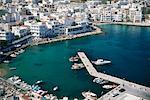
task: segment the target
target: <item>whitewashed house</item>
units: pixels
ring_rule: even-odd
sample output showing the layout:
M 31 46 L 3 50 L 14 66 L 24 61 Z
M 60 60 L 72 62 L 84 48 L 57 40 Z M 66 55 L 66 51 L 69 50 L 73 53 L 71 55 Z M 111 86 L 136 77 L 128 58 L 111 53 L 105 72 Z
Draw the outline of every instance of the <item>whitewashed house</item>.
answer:
M 53 21 L 48 21 L 47 24 L 47 28 L 49 29 L 50 33 L 48 34 L 53 35 L 64 34 L 64 24 L 61 23 L 55 20 Z
M 29 27 L 25 26 L 13 26 L 12 29 L 12 34 L 13 32 L 15 36 L 23 37 L 29 35 L 30 34 Z
M 12 32 L 9 32 L 4 30 L 0 30 L 0 40 L 5 40 L 10 42 L 11 41 L 14 39 L 14 36 Z
M 79 22 L 75 22 L 78 24 L 74 26 L 68 26 L 65 30 L 65 34 L 68 35 L 78 34 L 92 31 L 92 29 L 90 25 L 87 21 L 83 21 Z
M 42 38 L 44 38 L 48 36 L 48 29 L 45 23 L 41 22 L 33 22 L 29 25 L 30 27 L 30 31 L 32 35 L 35 39 Z

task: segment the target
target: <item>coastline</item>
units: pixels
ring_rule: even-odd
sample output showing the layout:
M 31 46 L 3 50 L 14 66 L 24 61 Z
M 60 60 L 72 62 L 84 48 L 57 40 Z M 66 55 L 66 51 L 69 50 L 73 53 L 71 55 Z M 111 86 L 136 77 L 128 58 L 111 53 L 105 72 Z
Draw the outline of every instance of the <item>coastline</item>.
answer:
M 83 37 L 93 35 L 100 34 L 104 32 L 98 27 L 97 26 L 93 26 L 94 29 L 96 29 L 90 32 L 87 32 L 74 35 L 64 35 L 53 38 L 47 38 L 39 40 L 33 41 L 32 42 L 32 43 L 25 44 L 20 47 L 19 47 L 12 51 L 6 52 L 8 53 L 3 53 L 4 57 L 5 56 L 0 63 L 4 63 L 2 62 L 5 61 L 7 58 L 8 57 L 12 54 L 13 54 L 21 49 L 24 49 L 28 47 L 38 45 L 51 43 L 63 41 L 68 40 L 70 40 Z
M 31 46 L 44 44 L 56 42 L 67 40 L 70 40 L 83 37 L 87 36 L 94 35 L 102 33 L 102 30 L 96 26 L 92 26 L 96 29 L 94 31 L 90 32 L 82 33 L 74 35 L 63 35 L 63 36 L 50 39 L 46 39 L 48 38 L 42 40 L 34 41 L 31 45 Z
M 103 23 L 99 22 L 95 22 L 96 25 L 111 24 L 118 25 L 122 25 L 135 26 L 146 27 L 150 27 L 150 23 L 139 23 L 125 22 L 105 22 Z

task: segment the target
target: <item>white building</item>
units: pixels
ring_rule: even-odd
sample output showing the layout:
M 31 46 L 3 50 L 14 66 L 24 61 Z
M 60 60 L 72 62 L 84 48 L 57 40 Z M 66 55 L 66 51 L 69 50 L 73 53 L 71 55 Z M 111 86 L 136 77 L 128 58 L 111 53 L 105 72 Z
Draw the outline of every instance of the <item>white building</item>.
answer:
M 38 38 L 43 38 L 48 36 L 49 34 L 48 33 L 48 29 L 45 23 L 41 22 L 34 22 L 32 23 L 31 23 L 30 27 L 30 31 L 33 37 Z
M 83 33 L 92 31 L 92 29 L 89 23 L 87 22 L 83 22 L 85 21 L 81 22 L 77 22 L 78 25 L 72 26 L 68 26 L 65 30 L 66 35 L 70 35 Z
M 112 21 L 115 22 L 121 22 L 123 19 L 123 14 L 121 10 L 119 9 L 112 9 Z
M 14 38 L 14 37 L 13 33 L 5 31 L 6 30 L 0 30 L 0 40 L 12 41 Z
M 100 20 L 104 22 L 111 22 L 112 18 L 112 15 L 111 8 L 104 8 L 102 12 L 102 14 Z
M 60 34 L 64 34 L 64 24 L 61 23 L 55 20 L 53 21 L 51 21 L 47 22 L 47 26 L 50 31 L 51 34 L 55 35 Z
M 12 34 L 13 32 L 15 36 L 23 37 L 29 35 L 30 31 L 29 33 L 29 28 L 26 26 L 13 26 L 12 29 Z
M 129 11 L 129 17 L 130 21 L 135 22 L 141 22 L 142 20 L 142 11 L 135 8 L 130 8 Z

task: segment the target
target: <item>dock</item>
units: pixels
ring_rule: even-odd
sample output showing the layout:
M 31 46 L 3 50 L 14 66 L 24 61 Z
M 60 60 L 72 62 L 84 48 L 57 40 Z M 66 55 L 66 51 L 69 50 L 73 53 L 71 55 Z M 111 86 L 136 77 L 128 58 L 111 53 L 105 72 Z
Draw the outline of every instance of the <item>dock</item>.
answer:
M 141 85 L 131 82 L 124 80 L 120 78 L 119 78 L 109 75 L 99 72 L 97 72 L 97 71 L 92 64 L 88 58 L 85 54 L 84 52 L 79 52 L 77 53 L 79 57 L 83 63 L 86 69 L 91 76 L 101 78 L 105 80 L 107 80 L 114 83 L 128 87 L 133 87 L 131 88 L 135 90 L 134 91 L 138 92 L 138 96 L 140 92 L 140 94 L 145 94 L 146 96 L 141 95 L 141 97 L 145 98 L 149 100 L 150 96 L 150 88 L 145 86 Z

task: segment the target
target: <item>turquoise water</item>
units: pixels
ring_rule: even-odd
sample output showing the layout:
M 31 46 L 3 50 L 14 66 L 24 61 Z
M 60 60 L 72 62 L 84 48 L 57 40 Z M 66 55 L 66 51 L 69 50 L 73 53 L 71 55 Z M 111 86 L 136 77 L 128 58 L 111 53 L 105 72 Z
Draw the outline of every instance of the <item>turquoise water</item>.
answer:
M 106 65 L 102 67 L 95 67 L 100 71 L 122 78 L 126 78 L 128 80 L 141 84 L 145 85 L 150 87 L 150 51 L 150 28 L 142 27 L 129 26 L 113 25 L 102 25 L 101 27 L 105 33 L 103 34 L 92 36 L 87 37 L 74 40 L 67 41 L 50 44 L 44 45 L 36 46 L 26 49 L 25 53 L 21 54 L 15 59 L 13 59 L 9 66 L 18 68 L 16 70 L 11 72 L 6 76 L 18 75 L 29 84 L 33 84 L 36 80 L 42 80 L 47 83 L 42 87 L 47 90 L 49 90 L 52 94 L 52 87 L 59 86 L 60 90 L 53 93 L 60 97 L 62 96 L 77 97 L 81 97 L 81 92 L 84 91 L 90 90 L 95 93 L 100 94 L 103 89 L 98 85 L 92 82 L 93 77 L 90 76 L 85 69 L 77 71 L 71 70 L 71 63 L 68 61 L 69 57 L 75 55 L 78 50 L 84 51 L 91 60 L 94 60 L 98 58 L 103 58 L 108 59 L 112 61 L 112 65 Z

